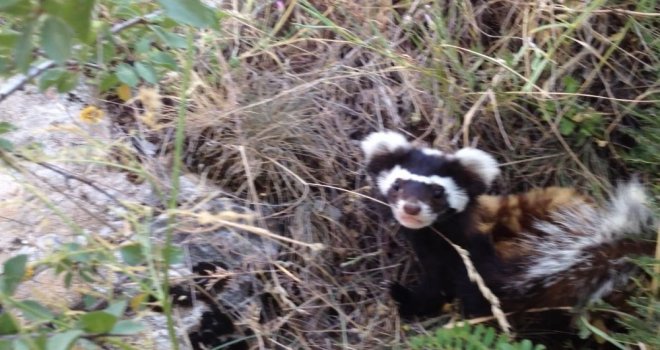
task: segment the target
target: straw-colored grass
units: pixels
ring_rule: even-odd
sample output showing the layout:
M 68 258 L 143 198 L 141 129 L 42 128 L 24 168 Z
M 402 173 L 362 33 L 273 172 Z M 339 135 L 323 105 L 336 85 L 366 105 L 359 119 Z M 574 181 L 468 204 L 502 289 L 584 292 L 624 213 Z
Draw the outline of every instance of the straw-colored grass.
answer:
M 659 14 L 651 1 L 534 2 L 524 1 L 321 1 L 293 0 L 233 2 L 238 8 L 228 4 L 220 33 L 205 32 L 196 37 L 196 67 L 188 97 L 190 106 L 186 121 L 185 166 L 223 187 L 228 195 L 264 213 L 263 222 L 281 227 L 280 234 L 298 242 L 323 243 L 324 251 L 284 242 L 280 260 L 272 262 L 272 271 L 260 277 L 284 288 L 280 294 L 272 294 L 271 309 L 252 332 L 262 334 L 267 347 L 309 348 L 380 348 L 400 342 L 406 335 L 384 287 L 388 281 L 413 278 L 415 268 L 408 250 L 386 218 L 387 209 L 368 197 L 372 193 L 363 171 L 357 142 L 370 131 L 386 128 L 399 130 L 445 151 L 472 144 L 491 152 L 503 165 L 503 175 L 495 191 L 506 192 L 548 185 L 576 186 L 597 193 L 607 190 L 609 182 L 641 170 L 644 180 L 653 180 L 657 163 L 631 168 L 624 158 L 636 144 L 633 135 L 644 132 L 643 116 L 659 112 Z M 169 146 L 176 114 L 165 108 L 156 128 L 148 132 Z M 175 89 L 162 89 L 162 94 L 176 103 Z

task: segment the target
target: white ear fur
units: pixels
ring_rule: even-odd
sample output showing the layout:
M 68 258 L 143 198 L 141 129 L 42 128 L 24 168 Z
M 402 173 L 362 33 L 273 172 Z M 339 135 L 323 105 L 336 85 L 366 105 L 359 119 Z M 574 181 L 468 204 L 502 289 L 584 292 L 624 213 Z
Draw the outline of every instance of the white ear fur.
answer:
M 454 154 L 461 164 L 482 178 L 482 180 L 489 188 L 500 172 L 498 163 L 493 156 L 481 150 L 473 148 L 463 148 Z
M 368 135 L 361 143 L 361 147 L 367 162 L 371 161 L 375 156 L 394 152 L 398 149 L 409 149 L 412 147 L 405 137 L 405 136 L 399 133 L 391 131 L 384 131 L 380 132 L 375 132 Z

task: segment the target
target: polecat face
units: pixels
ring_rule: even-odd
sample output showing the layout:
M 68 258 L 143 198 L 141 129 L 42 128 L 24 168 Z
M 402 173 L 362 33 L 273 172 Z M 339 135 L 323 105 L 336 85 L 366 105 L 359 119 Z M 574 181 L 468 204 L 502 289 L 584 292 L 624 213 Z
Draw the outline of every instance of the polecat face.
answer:
M 473 198 L 485 192 L 499 173 L 498 165 L 493 157 L 482 151 L 471 148 L 464 148 L 453 154 L 447 154 L 435 149 L 420 147 L 414 147 L 400 134 L 391 131 L 372 133 L 361 142 L 367 163 L 367 171 L 374 179 L 379 191 L 387 200 L 397 221 L 406 228 L 417 229 L 427 227 L 437 221 L 446 219 L 464 210 Z

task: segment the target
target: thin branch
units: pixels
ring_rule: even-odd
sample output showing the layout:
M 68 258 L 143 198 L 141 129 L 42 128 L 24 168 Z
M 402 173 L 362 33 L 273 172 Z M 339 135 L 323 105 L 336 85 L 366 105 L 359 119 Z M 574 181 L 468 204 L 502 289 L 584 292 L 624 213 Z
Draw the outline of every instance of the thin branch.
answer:
M 21 74 L 16 75 L 9 79 L 8 83 L 4 84 L 0 89 L 0 103 L 4 100 L 9 96 L 21 88 L 29 81 L 35 78 L 47 70 L 55 66 L 56 64 L 53 60 L 48 60 L 30 68 L 25 75 Z
M 127 210 L 127 206 L 114 196 L 102 188 L 97 185 L 91 180 L 85 178 L 74 174 L 66 170 L 51 164 L 44 162 L 33 162 L 36 164 L 57 173 L 62 176 L 67 180 L 72 179 L 76 180 L 92 188 L 105 196 L 114 202 L 119 206 Z M 13 155 L 16 157 L 25 160 L 30 161 L 23 156 L 16 154 Z

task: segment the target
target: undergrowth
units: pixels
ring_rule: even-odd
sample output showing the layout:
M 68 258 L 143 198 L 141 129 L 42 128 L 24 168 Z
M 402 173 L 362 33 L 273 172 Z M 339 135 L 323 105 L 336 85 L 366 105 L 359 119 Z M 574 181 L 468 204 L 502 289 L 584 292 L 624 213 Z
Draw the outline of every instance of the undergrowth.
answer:
M 498 333 L 496 329 L 479 325 L 473 326 L 469 324 L 446 329 L 441 328 L 428 335 L 421 335 L 411 338 L 408 344 L 410 348 L 415 350 L 422 349 L 464 349 L 469 350 L 484 349 L 507 350 L 542 350 L 546 348 L 542 345 L 534 345 L 530 340 L 513 341 L 504 335 Z
M 89 160 L 85 154 L 53 159 L 29 149 L 10 150 L 0 138 L 0 150 L 10 167 L 28 160 L 35 162 L 91 163 L 125 172 L 136 182 L 147 181 L 161 196 L 156 204 L 126 206 L 124 224 L 110 227 L 130 233 L 113 243 L 96 238 L 91 244 L 108 258 L 122 246 L 124 261 L 75 261 L 70 264 L 84 271 L 112 267 L 127 274 L 141 296 L 154 294 L 167 306 L 168 251 L 148 240 L 149 225 L 142 225 L 151 211 L 186 210 L 185 201 L 167 201 L 167 193 L 176 186 L 177 176 L 169 177 L 172 154 L 180 154 L 184 169 L 222 188 L 222 194 L 260 214 L 256 226 L 268 227 L 289 241 L 278 240 L 281 249 L 265 271 L 253 271 L 248 267 L 234 273 L 251 275 L 272 288 L 254 292 L 269 302 L 258 304 L 257 315 L 235 312 L 230 317 L 263 348 L 382 348 L 408 344 L 417 346 L 533 349 L 531 341 L 511 342 L 483 326 L 432 331 L 430 337 L 410 338 L 436 328 L 447 318 L 413 325 L 413 333 L 403 326 L 384 287 L 387 282 L 413 278 L 417 270 L 404 245 L 387 220 L 384 208 L 372 198 L 356 143 L 370 131 L 395 128 L 444 151 L 472 144 L 495 155 L 502 165 L 503 174 L 494 191 L 501 193 L 520 191 L 537 186 L 560 185 L 577 187 L 598 197 L 609 191 L 613 182 L 638 174 L 658 198 L 660 187 L 657 176 L 660 165 L 657 115 L 660 110 L 660 18 L 656 1 L 529 2 L 523 1 L 350 1 L 298 0 L 220 3 L 219 28 L 196 30 L 183 45 L 186 29 L 169 26 L 167 34 L 153 29 L 154 23 L 142 23 L 116 41 L 103 37 L 100 44 L 117 44 L 119 61 L 103 60 L 103 75 L 93 74 L 118 141 L 112 145 L 91 143 L 103 156 Z M 657 302 L 652 280 L 638 285 L 649 296 L 632 299 L 633 310 L 622 303 L 609 315 L 623 323 L 625 330 L 593 328 L 563 330 L 562 339 L 584 337 L 583 346 L 604 346 L 602 332 L 630 343 L 652 344 Z M 151 74 L 137 71 L 136 57 L 155 64 L 159 84 L 150 84 Z M 144 13 L 137 4 L 110 20 L 126 20 L 126 13 Z M 61 332 L 79 320 L 78 315 L 59 325 Z M 185 70 L 186 55 L 193 55 L 193 66 Z M 115 300 L 107 289 L 98 299 Z M 140 46 L 131 44 L 134 36 L 140 36 Z M 63 212 L 57 212 L 65 220 L 76 224 Z M 520 337 L 533 340 L 540 332 Z M 157 151 L 144 151 L 145 144 Z

